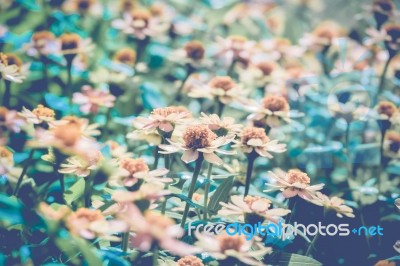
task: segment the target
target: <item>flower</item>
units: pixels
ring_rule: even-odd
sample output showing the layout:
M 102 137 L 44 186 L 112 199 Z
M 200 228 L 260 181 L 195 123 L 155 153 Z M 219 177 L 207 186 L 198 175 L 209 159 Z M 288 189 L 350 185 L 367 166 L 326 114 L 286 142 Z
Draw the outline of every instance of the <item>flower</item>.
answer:
M 136 140 L 142 140 L 147 142 L 152 145 L 157 145 L 157 146 L 162 143 L 162 137 L 158 134 L 157 130 L 151 129 L 149 130 L 141 129 L 139 130 L 134 130 L 134 131 L 127 134 L 127 139 Z
M 102 133 L 98 129 L 99 125 L 95 123 L 93 124 L 89 124 L 89 120 L 85 118 L 81 118 L 74 116 L 65 116 L 60 120 L 54 121 L 50 124 L 50 128 L 53 128 L 60 125 L 74 125 L 80 128 L 81 133 L 83 138 L 89 138 L 93 137 L 98 136 Z
M 248 265 L 263 265 L 257 258 L 262 257 L 266 254 L 271 253 L 272 249 L 269 247 L 265 247 L 258 241 L 253 239 L 249 241 L 246 241 L 245 237 L 241 235 L 230 236 L 226 234 L 212 235 L 195 233 L 198 240 L 195 245 L 200 247 L 206 252 L 218 260 L 224 260 L 230 257 L 235 258 Z
M 140 188 L 139 190 L 133 192 L 129 191 L 119 190 L 115 191 L 112 195 L 112 199 L 121 204 L 138 201 L 143 200 L 147 200 L 151 202 L 158 200 L 163 197 L 170 194 L 171 192 L 167 190 L 164 190 L 164 184 L 162 183 L 144 183 Z
M 340 38 L 345 37 L 345 32 L 343 28 L 333 21 L 325 21 L 317 26 L 312 33 L 305 34 L 305 36 L 300 40 L 300 44 L 311 49 L 313 51 L 318 51 L 322 50 L 324 52 L 328 51 L 326 49 L 330 47 L 336 40 Z
M 312 199 L 309 199 L 310 202 L 317 205 L 322 206 L 328 209 L 332 209 L 336 212 L 338 217 L 343 218 L 343 215 L 352 218 L 356 217 L 355 216 L 352 209 L 346 205 L 344 205 L 344 200 L 338 197 L 333 197 L 329 198 L 329 197 L 320 192 L 316 192 Z
M 76 55 L 81 54 L 86 54 L 92 51 L 94 47 L 90 39 L 85 39 L 83 40 L 78 34 L 72 33 L 65 33 L 60 36 L 60 50 L 62 54 L 63 54 L 67 61 L 72 61 L 75 57 Z
M 112 95 L 107 91 L 102 90 L 98 89 L 95 89 L 88 85 L 86 85 L 81 88 L 82 93 L 78 92 L 73 94 L 73 100 L 72 98 L 73 103 L 80 105 L 80 110 L 84 113 L 94 113 L 94 114 L 98 112 L 100 107 L 104 107 L 109 108 L 113 107 L 116 97 Z
M 226 38 L 217 37 L 217 46 L 218 50 L 215 55 L 223 59 L 227 64 L 231 64 L 236 61 L 247 63 L 251 55 L 251 53 L 256 44 L 254 41 L 249 41 L 246 37 L 238 35 L 232 35 Z
M 136 61 L 136 53 L 133 49 L 126 47 L 127 48 L 122 48 L 117 51 L 114 56 L 114 61 L 125 64 L 129 66 L 134 66 Z
M 212 63 L 209 60 L 205 58 L 205 49 L 203 43 L 194 39 L 193 41 L 187 42 L 183 47 L 172 52 L 169 58 L 171 61 L 189 67 L 189 72 L 192 72 L 193 70 L 201 68 L 203 66 L 208 66 Z
M 177 266 L 204 266 L 204 265 L 201 259 L 197 258 L 199 257 L 188 255 L 190 256 L 185 256 L 177 261 Z
M 55 111 L 40 104 L 36 108 L 31 111 L 27 109 L 24 106 L 22 112 L 19 113 L 20 116 L 26 119 L 28 123 L 34 124 L 48 123 L 54 121 L 55 117 Z
M 229 76 L 218 76 L 211 79 L 207 85 L 200 85 L 196 86 L 189 92 L 188 96 L 195 98 L 207 98 L 212 100 L 214 99 L 224 104 L 228 104 L 236 100 L 240 101 L 243 100 L 244 96 L 247 95 L 247 91 L 245 90 L 239 85 Z
M 267 185 L 273 188 L 265 191 L 266 192 L 276 190 L 280 190 L 285 198 L 289 198 L 299 195 L 301 198 L 309 200 L 312 199 L 315 192 L 323 188 L 324 184 L 314 185 L 310 186 L 310 179 L 307 174 L 297 169 L 290 169 L 284 176 L 280 176 L 270 171 L 268 172 L 269 176 L 277 182 L 276 184 L 271 184 L 267 183 Z
M 142 214 L 138 208 L 132 203 L 127 205 L 126 211 L 116 214 L 119 218 L 128 223 L 133 234 L 130 235 L 130 245 L 139 250 L 145 252 L 150 250 L 154 245 L 158 245 L 161 248 L 175 255 L 183 256 L 197 253 L 201 250 L 178 240 L 183 234 L 183 229 L 176 225 L 172 219 L 155 212 L 147 210 Z
M 72 210 L 68 207 L 64 205 L 62 205 L 58 208 L 56 210 L 47 204 L 41 201 L 38 207 L 39 213 L 41 214 L 48 219 L 54 221 L 60 221 L 64 219 L 71 211 Z
M 207 115 L 206 114 L 202 112 L 201 115 L 200 120 L 202 124 L 207 125 L 209 129 L 213 131 L 218 137 L 234 137 L 241 131 L 242 125 L 240 124 L 235 124 L 235 122 L 234 118 L 230 117 L 224 117 L 220 118 L 219 116 L 215 114 Z
M 175 142 L 169 139 L 166 140 L 171 144 L 169 145 L 158 145 L 163 150 L 159 153 L 166 154 L 174 153 L 179 151 L 183 151 L 183 154 L 181 158 L 184 162 L 189 163 L 197 160 L 201 153 L 205 160 L 213 164 L 221 165 L 223 163 L 222 159 L 217 156 L 214 152 L 225 154 L 233 154 L 232 152 L 224 151 L 218 148 L 231 142 L 231 139 L 222 137 L 217 137 L 217 135 L 210 130 L 207 126 L 203 125 L 194 125 L 188 127 L 184 130 L 183 135 L 180 142 Z
M 396 262 L 392 261 L 385 260 L 381 260 L 377 262 L 374 266 L 396 266 Z
M 75 156 L 68 158 L 66 163 L 61 164 L 61 168 L 58 172 L 65 174 L 73 174 L 79 177 L 86 177 L 90 175 L 91 171 L 97 169 L 103 157 L 100 151 L 94 151 L 92 152 L 88 152 L 87 154 L 87 158 L 82 158 L 78 156 Z
M 388 37 L 388 39 L 384 42 L 385 46 L 389 53 L 389 57 L 392 58 L 397 55 L 400 49 L 400 25 L 392 24 L 387 24 L 383 26 L 383 28 L 386 33 Z
M 140 158 L 138 159 L 124 158 L 119 161 L 120 168 L 124 170 L 120 175 L 119 179 L 122 179 L 123 186 L 132 186 L 136 184 L 140 180 L 150 183 L 161 183 L 161 184 L 173 181 L 169 178 L 163 177 L 170 171 L 164 168 L 162 169 L 158 169 L 150 171 L 148 166 L 144 160 Z
M 0 175 L 4 175 L 8 173 L 14 165 L 13 153 L 7 148 L 3 146 L 0 146 Z
M 0 80 L 2 79 L 7 80 L 12 82 L 21 83 L 25 78 L 22 71 L 22 62 L 17 56 L 10 54 L 7 55 L 3 53 L 0 53 Z
M 0 128 L 4 127 L 5 128 L 13 132 L 18 133 L 21 131 L 21 127 L 25 124 L 25 121 L 18 115 L 17 111 L 13 110 L 10 110 L 5 107 L 0 106 Z
M 232 146 L 240 149 L 244 152 L 248 154 L 255 152 L 262 157 L 273 158 L 270 152 L 281 153 L 286 151 L 286 145 L 284 144 L 278 143 L 278 140 L 270 140 L 266 134 L 264 129 L 260 128 L 252 127 L 246 127 L 240 134 L 240 139 L 233 141 L 236 143 Z
M 271 209 L 271 204 L 272 202 L 268 199 L 257 196 L 249 196 L 243 197 L 239 195 L 235 195 L 231 196 L 231 203 L 220 202 L 222 209 L 218 211 L 218 215 L 226 216 L 234 218 L 235 220 L 239 217 L 243 221 L 249 216 L 255 215 L 262 218 L 264 220 L 268 220 L 277 223 L 279 218 L 288 214 L 291 211 L 289 210 L 278 208 Z
M 145 38 L 154 36 L 162 32 L 165 28 L 159 20 L 153 16 L 150 11 L 143 9 L 135 9 L 130 13 L 126 13 L 123 15 L 123 19 L 117 19 L 112 22 L 112 26 L 117 29 L 121 30 L 124 34 L 133 35 L 140 40 L 144 40 Z
M 69 215 L 66 219 L 66 225 L 70 232 L 74 235 L 80 236 L 87 239 L 93 239 L 97 237 L 101 237 L 110 240 L 117 241 L 120 239 L 111 235 L 113 234 L 126 231 L 127 229 L 126 223 L 116 220 L 112 221 L 106 220 L 99 210 L 95 210 L 84 208 L 79 208 L 77 211 Z
M 33 56 L 47 56 L 51 54 L 57 54 L 60 52 L 60 48 L 57 42 L 57 40 L 55 36 L 52 32 L 48 31 L 40 31 L 33 34 L 29 43 L 24 46 L 24 48 L 27 52 L 28 55 Z
M 379 119 L 386 120 L 390 120 L 390 118 L 398 112 L 398 110 L 395 104 L 391 102 L 387 101 L 380 101 L 376 109 L 377 112 L 379 116 Z
M 170 107 L 158 108 L 154 109 L 150 114 L 148 118 L 140 117 L 136 118 L 135 122 L 138 127 L 142 129 L 148 130 L 152 130 L 157 129 L 160 134 L 172 134 L 173 131 L 176 125 L 184 124 L 188 123 L 191 116 L 190 111 L 186 108 L 182 106 L 168 106 Z
M 133 153 L 127 151 L 127 147 L 119 144 L 120 143 L 118 143 L 114 141 L 111 140 L 107 141 L 107 143 L 110 148 L 111 155 L 112 157 L 117 159 L 128 158 L 133 156 Z

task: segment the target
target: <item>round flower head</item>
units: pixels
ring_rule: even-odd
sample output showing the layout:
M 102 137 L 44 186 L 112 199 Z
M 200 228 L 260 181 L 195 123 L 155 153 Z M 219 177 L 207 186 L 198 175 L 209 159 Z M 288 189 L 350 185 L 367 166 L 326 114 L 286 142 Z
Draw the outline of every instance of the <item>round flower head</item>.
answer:
M 224 39 L 219 37 L 217 39 L 218 50 L 216 54 L 217 57 L 221 57 L 227 64 L 231 64 L 236 61 L 243 62 L 241 63 L 247 64 L 251 55 L 252 50 L 255 46 L 255 41 L 249 41 L 246 37 L 238 35 L 233 35 Z
M 21 71 L 22 67 L 22 62 L 20 58 L 13 54 L 8 54 L 0 53 L 0 80 L 4 79 L 12 82 L 21 83 L 25 77 Z
M 103 157 L 100 151 L 94 151 L 87 154 L 87 158 L 82 158 L 78 156 L 74 156 L 67 159 L 66 163 L 61 164 L 61 168 L 58 172 L 65 174 L 71 174 L 75 175 L 79 177 L 86 177 L 90 175 L 91 171 L 96 170 L 99 165 L 103 158 Z
M 91 113 L 95 114 L 98 113 L 100 107 L 110 108 L 114 106 L 115 99 L 117 98 L 108 92 L 109 91 L 99 89 L 95 89 L 88 85 L 82 87 L 81 92 L 77 92 L 73 94 L 73 103 L 80 105 L 80 110 L 84 113 Z
M 277 182 L 276 184 L 266 184 L 273 188 L 266 191 L 278 190 L 282 191 L 283 197 L 290 198 L 298 195 L 299 196 L 305 199 L 309 199 L 309 200 L 313 199 L 315 193 L 323 188 L 324 184 L 321 184 L 310 186 L 310 180 L 309 176 L 305 173 L 297 169 L 290 169 L 284 176 L 280 176 L 270 171 L 268 172 L 269 176 Z
M 54 121 L 55 119 L 55 111 L 40 104 L 36 108 L 31 111 L 27 109 L 24 106 L 22 112 L 18 114 L 26 119 L 28 123 L 36 124 L 40 124 L 44 122 L 48 123 Z
M 136 61 L 136 53 L 133 49 L 129 48 L 125 47 L 127 48 L 123 48 L 117 51 L 114 56 L 114 61 L 125 64 L 129 66 L 134 66 Z
M 194 40 L 187 43 L 182 47 L 172 52 L 169 57 L 169 60 L 178 64 L 186 66 L 188 69 L 188 74 L 195 72 L 193 71 L 202 67 L 209 66 L 211 62 L 205 58 L 205 49 L 203 44 L 199 41 Z
M 398 110 L 395 104 L 391 102 L 387 101 L 380 101 L 377 107 L 377 113 L 379 114 L 380 118 L 380 119 L 389 120 Z
M 210 130 L 207 126 L 203 125 L 194 125 L 186 128 L 183 133 L 182 138 L 179 142 L 175 142 L 168 139 L 170 145 L 162 145 L 158 146 L 163 150 L 159 152 L 165 154 L 174 153 L 179 151 L 183 151 L 182 160 L 187 163 L 197 160 L 199 158 L 200 152 L 204 157 L 204 159 L 213 164 L 221 165 L 223 162 L 214 152 L 226 154 L 233 154 L 232 152 L 224 151 L 218 148 L 229 143 L 232 139 L 221 137 L 223 138 L 218 138 L 216 134 Z
M 387 49 L 389 53 L 389 57 L 392 58 L 397 55 L 400 49 L 400 25 L 392 24 L 388 24 L 383 26 L 383 30 L 387 33 L 388 38 L 385 42 L 386 49 Z
M 88 39 L 83 40 L 78 34 L 72 33 L 65 33 L 60 36 L 60 49 L 66 60 L 72 62 L 73 59 L 79 54 L 84 54 L 91 51 L 93 48 L 92 44 L 91 46 L 91 41 L 92 40 Z
M 270 140 L 266 134 L 264 129 L 260 128 L 252 127 L 247 127 L 243 129 L 240 135 L 240 139 L 233 141 L 236 143 L 232 146 L 241 149 L 244 153 L 251 154 L 255 153 L 260 156 L 270 158 L 274 158 L 269 152 L 280 153 L 286 151 L 286 145 L 278 143 L 278 140 Z
M 224 104 L 228 104 L 234 101 L 241 101 L 248 92 L 239 85 L 229 76 L 217 76 L 210 80 L 208 84 L 206 85 L 195 86 L 189 93 L 189 96 L 195 98 L 207 98 L 212 100 L 214 99 Z
M 230 117 L 225 117 L 221 118 L 217 115 L 216 114 L 206 115 L 205 113 L 201 113 L 201 115 L 200 119 L 202 123 L 202 124 L 207 125 L 209 129 L 213 131 L 218 137 L 235 137 L 240 131 L 243 125 L 239 124 L 235 124 L 235 122 L 234 118 Z
M 187 57 L 193 60 L 200 60 L 204 58 L 205 50 L 205 49 L 202 43 L 198 41 L 191 41 L 187 43 L 186 43 L 184 47 L 185 52 Z
M 338 197 L 334 197 L 330 198 L 320 192 L 316 192 L 312 199 L 308 200 L 312 203 L 330 209 L 332 209 L 336 212 L 338 217 L 343 218 L 343 216 L 348 216 L 346 217 L 354 218 L 353 210 L 351 208 L 344 204 L 344 200 Z
M 333 43 L 337 39 L 345 36 L 345 32 L 341 26 L 336 23 L 332 21 L 325 21 L 317 26 L 314 31 L 310 34 L 306 34 L 300 41 L 301 44 L 309 48 L 314 51 L 320 51 L 322 48 L 325 53 Z
M 201 259 L 197 258 L 199 257 L 189 255 L 182 258 L 177 261 L 177 266 L 204 266 L 204 265 Z
M 33 56 L 46 56 L 50 54 L 57 54 L 59 51 L 59 47 L 58 47 L 55 35 L 52 32 L 48 31 L 41 31 L 37 32 L 32 35 L 30 43 L 25 46 L 28 55 Z

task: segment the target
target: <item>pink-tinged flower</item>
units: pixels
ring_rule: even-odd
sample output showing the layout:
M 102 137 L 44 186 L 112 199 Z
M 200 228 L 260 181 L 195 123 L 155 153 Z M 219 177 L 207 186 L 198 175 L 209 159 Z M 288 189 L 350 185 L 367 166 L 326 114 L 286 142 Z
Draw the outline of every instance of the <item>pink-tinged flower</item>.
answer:
M 265 14 L 269 14 L 274 7 L 275 7 L 275 3 L 272 1 L 241 1 L 228 11 L 224 14 L 223 21 L 225 25 L 230 25 L 239 20 L 251 18 L 260 19 L 265 20 Z
M 21 131 L 21 127 L 24 126 L 25 122 L 19 115 L 16 110 L 10 110 L 4 107 L 0 107 L 0 128 L 5 128 L 10 131 L 13 132 L 18 133 Z
M 75 175 L 79 177 L 86 177 L 90 175 L 91 171 L 96 170 L 100 164 L 101 160 L 102 162 L 103 157 L 100 151 L 90 151 L 89 153 L 88 151 L 86 158 L 84 158 L 77 156 L 69 157 L 66 161 L 65 163 L 61 164 L 61 168 L 58 172 L 65 174 L 71 174 Z
M 214 133 L 205 125 L 194 125 L 188 127 L 184 130 L 182 138 L 177 142 L 167 139 L 170 145 L 158 145 L 163 150 L 159 153 L 166 154 L 174 153 L 179 151 L 183 151 L 183 154 L 181 158 L 185 163 L 189 163 L 195 161 L 199 158 L 201 152 L 205 160 L 213 164 L 222 165 L 223 163 L 222 159 L 217 156 L 215 152 L 229 155 L 234 154 L 234 152 L 221 150 L 219 148 L 231 142 L 231 139 L 223 137 L 219 137 Z
M 194 98 L 207 98 L 211 100 L 215 100 L 220 102 L 224 104 L 228 104 L 237 101 L 242 101 L 247 96 L 248 92 L 247 90 L 243 89 L 241 85 L 237 84 L 231 77 L 227 76 L 217 76 L 210 80 L 207 85 L 202 85 L 194 86 L 191 90 L 188 95 Z
M 233 141 L 236 143 L 232 146 L 238 148 L 245 153 L 249 154 L 255 152 L 262 157 L 273 158 L 270 152 L 278 153 L 282 153 L 286 151 L 286 144 L 278 143 L 278 140 L 270 140 L 266 134 L 264 128 L 248 127 L 243 129 L 240 135 L 240 139 Z
M 81 133 L 83 137 L 90 138 L 101 135 L 101 133 L 99 129 L 98 130 L 99 124 L 93 123 L 95 124 L 89 124 L 89 120 L 85 118 L 81 118 L 74 116 L 65 116 L 60 120 L 54 121 L 49 124 L 50 128 L 53 128 L 62 125 L 68 125 L 73 126 L 75 125 L 80 128 Z
M 158 108 L 154 109 L 150 114 L 148 118 L 140 117 L 136 118 L 135 122 L 136 126 L 141 129 L 148 130 L 158 130 L 162 135 L 167 133 L 171 135 L 174 130 L 176 125 L 180 125 L 189 123 L 191 118 L 191 114 L 189 110 L 182 106 L 169 106 L 171 107 Z
M 353 213 L 353 209 L 352 209 L 348 206 L 344 204 L 344 200 L 338 197 L 334 197 L 330 198 L 322 193 L 321 192 L 317 192 L 313 195 L 313 199 L 308 199 L 308 201 L 316 205 L 322 206 L 325 208 L 334 210 L 337 214 L 338 217 L 343 218 L 343 216 L 348 216 L 346 217 L 354 218 L 355 216 Z
M 33 34 L 29 43 L 23 46 L 29 56 L 46 56 L 50 54 L 60 54 L 60 47 L 55 36 L 52 32 L 46 31 L 41 31 Z
M 377 119 L 382 120 L 388 120 L 390 121 L 399 111 L 395 104 L 389 101 L 381 101 L 376 107 L 374 111 Z
M 315 193 L 323 188 L 324 184 L 310 185 L 310 180 L 309 176 L 305 173 L 297 169 L 290 170 L 282 176 L 281 176 L 270 171 L 268 173 L 271 178 L 273 179 L 278 183 L 272 184 L 267 183 L 267 186 L 273 187 L 267 191 L 280 190 L 285 198 L 290 198 L 296 196 L 298 196 L 304 199 L 311 200 L 314 198 Z
M 7 80 L 12 82 L 21 83 L 25 78 L 25 73 L 23 73 L 27 71 L 26 67 L 28 66 L 22 64 L 22 61 L 16 56 L 17 55 L 0 53 L 0 80 L 2 79 Z
M 129 191 L 119 190 L 115 191 L 112 195 L 112 199 L 121 204 L 138 201 L 143 200 L 151 201 L 149 203 L 153 203 L 158 200 L 171 193 L 167 190 L 164 190 L 164 184 L 160 183 L 144 183 L 139 190 L 133 192 Z
M 340 38 L 344 38 L 346 34 L 343 28 L 335 22 L 331 21 L 325 21 L 316 27 L 312 33 L 305 34 L 305 36 L 300 40 L 300 44 L 307 47 L 313 51 L 320 51 L 320 50 L 330 46 L 336 41 Z
M 71 209 L 65 205 L 58 206 L 60 207 L 56 209 L 55 209 L 43 202 L 41 202 L 38 207 L 38 209 L 39 213 L 45 217 L 47 219 L 54 221 L 60 221 L 64 219 L 67 215 L 71 213 Z
M 157 146 L 162 143 L 162 138 L 160 134 L 155 129 L 143 130 L 145 129 L 140 129 L 138 130 L 134 130 L 134 131 L 127 134 L 127 139 L 139 141 L 144 141 L 150 144 L 151 145 L 155 145 Z M 138 125 L 138 127 L 141 127 L 143 125 Z
M 306 50 L 305 48 L 301 46 L 293 45 L 289 39 L 281 38 L 274 38 L 272 39 L 265 39 L 261 41 L 258 45 L 259 51 L 252 56 L 252 60 L 259 58 L 261 54 L 268 59 L 272 61 L 276 61 L 280 59 L 286 59 L 291 60 L 301 58 L 304 54 Z
M 205 125 L 219 137 L 224 137 L 233 138 L 237 135 L 238 135 L 241 130 L 242 126 L 241 124 L 235 124 L 235 122 L 234 118 L 230 117 L 224 117 L 220 118 L 217 114 L 206 115 L 206 114 L 202 112 L 201 115 L 200 119 L 201 123 Z
M 364 42 L 365 45 L 369 46 L 382 43 L 382 42 L 390 40 L 390 37 L 389 37 L 384 29 L 378 30 L 372 27 L 371 28 L 367 28 L 365 31 L 368 36 Z
M 261 103 L 257 103 L 256 101 L 250 100 L 244 108 L 245 108 L 253 113 L 247 118 L 254 122 L 261 122 L 265 123 L 270 127 L 276 127 L 281 126 L 282 122 L 291 123 L 291 117 L 298 117 L 302 115 L 302 114 L 295 111 L 290 111 L 290 107 L 287 101 L 283 96 L 277 95 L 266 95 L 261 101 Z
M 217 37 L 216 42 L 217 40 L 217 48 L 218 50 L 215 56 L 220 58 L 227 64 L 231 64 L 235 61 L 242 62 L 246 64 L 250 58 L 256 44 L 254 41 L 249 41 L 246 37 L 237 35 L 233 35 L 226 38 Z
M 13 153 L 8 149 L 6 147 L 0 146 L 0 175 L 4 175 L 8 173 L 13 167 L 14 166 Z
M 239 195 L 232 195 L 231 198 L 231 203 L 220 202 L 222 209 L 218 211 L 218 215 L 226 216 L 231 218 L 235 220 L 240 219 L 240 221 L 246 221 L 246 216 L 251 216 L 255 215 L 263 220 L 261 221 L 267 220 L 272 222 L 277 223 L 280 218 L 290 213 L 290 210 L 280 208 L 276 208 L 272 209 L 271 206 L 272 202 L 268 199 L 257 196 L 247 196 L 244 198 Z
M 164 184 L 172 181 L 172 179 L 164 177 L 170 170 L 163 168 L 150 171 L 148 166 L 144 160 L 140 158 L 137 159 L 125 158 L 120 160 L 119 164 L 120 166 L 120 172 L 115 174 L 115 178 L 114 176 L 113 179 L 121 180 L 122 184 L 129 187 L 135 185 L 138 181 L 142 180 L 147 183 L 159 183 Z
M 27 122 L 35 125 L 36 124 L 40 124 L 44 122 L 47 123 L 54 121 L 55 117 L 55 111 L 40 104 L 36 108 L 31 111 L 27 109 L 24 106 L 22 112 L 19 113 L 20 116 L 26 119 Z
M 209 59 L 205 58 L 205 49 L 202 43 L 199 41 L 194 40 L 189 42 L 185 44 L 183 48 L 178 49 L 172 52 L 168 59 L 171 61 L 180 64 L 180 65 L 189 66 L 193 69 L 198 69 L 204 67 L 210 66 L 212 62 Z
M 94 140 L 83 136 L 82 132 L 80 127 L 74 124 L 70 125 L 61 125 L 54 127 L 49 130 L 40 129 L 36 129 L 34 139 L 28 142 L 28 145 L 33 148 L 49 148 L 51 147 L 66 155 L 77 155 L 82 157 L 87 158 L 89 153 L 94 150 L 98 150 L 98 143 Z
M 128 229 L 127 224 L 124 222 L 116 220 L 106 220 L 99 210 L 95 210 L 84 208 L 79 208 L 77 211 L 71 214 L 67 217 L 65 222 L 66 226 L 73 235 L 80 236 L 86 239 L 93 239 L 97 237 L 100 237 L 108 240 L 117 241 L 120 239 L 112 234 L 124 232 Z
M 78 92 L 73 94 L 73 103 L 80 105 L 80 110 L 84 113 L 91 113 L 95 114 L 98 113 L 100 107 L 110 108 L 114 106 L 114 103 L 116 99 L 114 96 L 107 91 L 93 88 L 90 86 L 86 85 L 81 88 L 82 93 Z
M 272 250 L 270 247 L 266 247 L 260 242 L 255 238 L 247 241 L 244 235 L 236 235 L 230 236 L 226 234 L 213 235 L 207 234 L 203 234 L 195 233 L 198 240 L 195 245 L 200 247 L 206 252 L 218 260 L 224 260 L 230 257 L 235 258 L 248 265 L 264 265 L 258 258 L 263 257 L 263 256 L 272 252 Z
M 189 255 L 190 256 L 185 256 L 177 261 L 177 266 L 204 266 L 202 260 L 195 256 Z
M 133 156 L 133 153 L 129 152 L 127 147 L 116 142 L 111 140 L 110 140 L 106 142 L 110 148 L 110 152 L 112 157 L 118 160 L 125 158 L 129 158 Z
M 158 19 L 152 15 L 150 11 L 142 9 L 135 9 L 130 13 L 126 13 L 123 15 L 123 19 L 117 19 L 112 22 L 112 26 L 117 29 L 122 31 L 123 33 L 128 35 L 132 35 L 141 40 L 143 40 L 147 37 L 152 37 L 157 35 L 161 33 L 166 30 L 168 25 L 163 23 Z
M 129 224 L 131 233 L 130 238 L 130 245 L 135 248 L 141 251 L 146 252 L 156 245 L 165 250 L 171 253 L 179 256 L 183 256 L 197 253 L 202 251 L 198 248 L 187 244 L 178 240 L 184 233 L 183 229 L 178 225 L 170 218 L 162 215 L 153 211 L 146 211 L 143 215 L 140 211 L 133 203 L 129 204 L 127 210 L 118 214 L 118 217 Z

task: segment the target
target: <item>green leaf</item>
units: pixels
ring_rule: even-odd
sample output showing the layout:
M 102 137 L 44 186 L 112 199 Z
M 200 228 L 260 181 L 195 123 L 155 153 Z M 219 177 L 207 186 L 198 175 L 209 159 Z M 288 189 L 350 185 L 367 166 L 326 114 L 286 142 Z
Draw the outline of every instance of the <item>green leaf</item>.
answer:
M 76 243 L 79 249 L 83 255 L 86 261 L 89 266 L 95 266 L 102 265 L 102 262 L 100 258 L 98 257 L 89 243 L 80 238 L 76 238 Z
M 229 197 L 230 191 L 233 185 L 234 176 L 229 176 L 231 177 L 226 178 L 223 182 L 216 190 L 212 196 L 208 205 L 208 208 L 209 214 L 216 213 L 221 207 L 219 203 L 222 202 L 227 202 L 227 201 Z
M 10 226 L 19 224 L 23 224 L 23 218 L 21 213 L 22 209 L 22 205 L 19 202 L 14 196 L 10 197 L 3 195 L 0 194 L 0 224 L 7 226 Z
M 182 200 L 183 201 L 187 202 L 190 206 L 199 210 L 204 211 L 204 207 L 200 205 L 195 203 L 186 196 L 181 194 L 171 194 L 164 196 L 167 198 L 176 197 Z
M 81 197 L 83 196 L 85 184 L 84 178 L 80 178 L 79 180 L 66 191 L 64 197 L 67 204 L 70 205 L 75 201 Z
M 321 263 L 316 260 L 312 258 L 295 254 L 287 253 L 283 253 L 280 258 L 279 261 L 278 265 L 283 266 L 322 266 L 322 263 Z

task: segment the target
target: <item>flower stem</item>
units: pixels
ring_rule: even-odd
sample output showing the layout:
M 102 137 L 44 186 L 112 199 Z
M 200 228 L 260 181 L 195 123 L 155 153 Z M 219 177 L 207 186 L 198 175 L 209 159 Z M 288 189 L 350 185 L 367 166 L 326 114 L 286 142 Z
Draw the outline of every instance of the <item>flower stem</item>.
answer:
M 382 129 L 384 130 L 381 130 L 380 150 L 380 167 L 382 170 L 381 172 L 383 173 L 383 169 L 384 170 L 386 166 L 386 162 L 384 154 L 384 148 L 383 150 L 385 136 L 386 134 L 386 130 Z M 381 189 L 382 185 L 382 175 L 379 175 L 379 181 L 378 188 Z
M 157 169 L 160 156 L 159 151 L 159 149 L 158 144 L 155 148 L 154 153 L 154 158 L 155 158 L 154 160 L 153 169 Z
M 191 67 L 187 67 L 187 72 L 185 78 L 183 79 L 181 84 L 178 89 L 175 98 L 174 96 L 174 101 L 181 101 L 182 97 L 182 91 L 186 82 L 190 76 L 194 71 Z
M 67 58 L 67 81 L 66 88 L 67 94 L 69 101 L 69 103 L 72 111 L 72 97 L 73 93 L 72 88 L 72 64 L 73 60 L 68 60 Z
M 11 91 L 11 82 L 7 80 L 4 80 L 5 88 L 3 99 L 3 106 L 7 108 L 10 108 Z
M 25 175 L 28 169 L 30 162 L 33 157 L 34 151 L 34 149 L 32 149 L 29 154 L 27 159 L 24 164 L 23 169 L 18 179 L 13 195 L 17 197 L 18 191 L 22 183 L 23 178 Z
M 381 93 L 384 88 L 385 84 L 386 75 L 391 61 L 393 57 L 389 57 L 384 66 L 384 68 L 380 78 L 380 80 L 378 88 L 378 96 Z
M 310 244 L 305 254 L 305 256 L 309 256 L 313 250 L 314 248 L 315 250 L 315 245 L 319 238 L 320 234 L 318 233 L 317 233 Z M 323 222 L 325 219 L 326 214 L 328 209 L 324 208 L 323 217 L 321 222 Z
M 206 220 L 207 220 L 208 210 L 208 195 L 210 187 L 211 181 L 210 176 L 211 178 L 213 164 L 211 163 L 209 163 L 208 168 L 207 177 L 207 181 L 205 185 L 204 203 L 204 212 L 203 219 Z
M 202 153 L 200 153 L 198 158 L 196 161 L 196 163 L 190 186 L 188 194 L 188 198 L 191 200 L 193 196 L 195 189 L 198 177 L 199 176 L 203 161 L 204 161 L 204 158 Z M 190 203 L 186 203 L 181 223 L 181 227 L 184 228 L 185 224 L 188 214 L 190 205 L 188 204 Z
M 245 188 L 244 197 L 246 197 L 248 195 L 250 187 L 252 173 L 255 159 L 256 159 L 256 155 L 254 151 L 247 156 L 248 160 L 247 170 L 246 175 Z
M 158 258 L 159 254 L 158 249 L 157 247 L 154 247 L 153 252 L 153 264 L 151 265 L 156 266 L 158 265 Z
M 91 206 L 91 201 L 92 187 L 92 183 L 93 177 L 89 176 L 84 179 L 85 183 L 84 194 L 84 205 L 87 209 L 88 208 Z
M 128 248 L 129 238 L 129 231 L 124 233 L 123 232 L 122 244 L 122 248 L 123 252 L 127 252 Z

